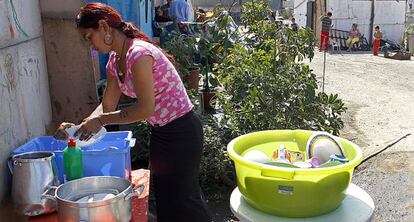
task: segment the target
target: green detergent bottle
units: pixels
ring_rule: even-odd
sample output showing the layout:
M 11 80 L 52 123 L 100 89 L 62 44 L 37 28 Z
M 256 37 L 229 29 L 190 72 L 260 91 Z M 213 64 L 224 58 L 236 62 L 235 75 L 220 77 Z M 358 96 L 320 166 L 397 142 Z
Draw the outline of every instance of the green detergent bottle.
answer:
M 77 147 L 75 142 L 73 138 L 70 138 L 68 142 L 68 146 L 64 149 L 63 153 L 64 169 L 64 178 L 65 182 L 83 177 L 83 171 L 82 154 L 82 150 L 78 147 Z

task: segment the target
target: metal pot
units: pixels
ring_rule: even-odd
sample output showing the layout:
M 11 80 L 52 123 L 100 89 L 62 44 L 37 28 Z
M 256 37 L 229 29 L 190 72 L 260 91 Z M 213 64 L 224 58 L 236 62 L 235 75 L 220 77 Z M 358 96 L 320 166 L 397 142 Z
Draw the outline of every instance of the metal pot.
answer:
M 54 162 L 55 156 L 53 152 L 29 152 L 10 157 L 11 161 L 8 162 L 9 169 L 13 176 L 12 189 L 12 196 L 15 208 L 18 213 L 28 216 L 34 216 L 55 211 L 56 207 L 56 203 L 54 201 L 44 197 L 46 193 L 50 191 L 51 187 L 59 184 L 57 177 L 56 168 Z
M 103 176 L 96 176 L 94 177 L 87 177 L 76 180 L 70 181 L 59 186 L 56 191 L 55 198 L 57 199 L 58 211 L 58 217 L 59 221 L 70 222 L 88 221 L 91 222 L 129 222 L 131 219 L 131 198 L 134 196 L 138 196 L 144 191 L 144 185 L 133 187 L 130 181 L 119 177 Z

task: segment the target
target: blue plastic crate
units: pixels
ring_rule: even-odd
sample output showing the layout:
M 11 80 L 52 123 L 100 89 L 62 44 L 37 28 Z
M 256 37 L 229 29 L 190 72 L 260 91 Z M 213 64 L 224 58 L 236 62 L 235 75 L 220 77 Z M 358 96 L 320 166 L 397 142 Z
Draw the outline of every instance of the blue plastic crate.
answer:
M 135 145 L 135 140 L 132 136 L 132 131 L 118 131 L 116 132 L 107 132 L 104 138 L 103 138 L 98 142 L 90 146 L 81 147 L 82 153 L 84 172 L 84 176 L 116 176 L 128 179 L 130 179 L 131 171 L 131 167 L 130 148 Z M 57 140 L 50 136 L 43 136 L 39 137 L 36 137 L 25 144 L 13 150 L 11 155 L 15 155 L 27 152 L 46 151 L 52 151 L 55 153 L 60 183 L 62 183 L 64 178 L 63 155 L 63 151 L 67 145 L 66 141 Z

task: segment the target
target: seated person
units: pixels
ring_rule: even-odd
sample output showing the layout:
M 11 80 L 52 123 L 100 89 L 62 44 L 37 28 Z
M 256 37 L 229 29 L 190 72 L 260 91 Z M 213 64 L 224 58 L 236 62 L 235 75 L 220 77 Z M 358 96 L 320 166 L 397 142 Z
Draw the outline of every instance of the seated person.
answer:
M 194 18 L 194 14 L 192 10 L 193 10 L 190 4 L 185 0 L 174 0 L 171 5 L 169 12 L 169 14 L 170 18 L 175 19 L 177 23 L 188 22 L 193 22 Z
M 194 22 L 194 14 L 193 9 L 190 3 L 190 1 L 184 0 L 173 0 L 169 11 L 169 15 L 170 17 L 176 24 L 170 25 L 172 26 L 167 26 L 167 30 L 170 31 L 174 29 L 173 25 L 177 25 L 180 32 L 184 34 L 190 34 L 190 32 L 188 22 Z
M 169 11 L 172 4 L 172 1 L 174 0 L 167 0 L 167 3 L 161 6 L 160 8 L 162 12 L 163 17 L 165 18 L 169 18 L 171 20 L 169 16 Z
M 205 11 L 202 9 L 198 9 L 198 11 L 196 13 L 196 22 L 203 22 L 207 20 L 207 16 Z
M 171 21 L 170 17 L 169 16 L 169 10 L 171 6 L 172 2 L 172 0 L 167 0 L 167 3 L 161 6 L 156 7 L 155 21 L 158 22 L 166 22 Z
M 161 8 L 161 6 L 160 8 L 159 6 L 155 8 L 156 12 L 155 17 L 155 21 L 158 22 L 168 22 L 172 20 L 167 16 L 166 17 Z
M 357 24 L 354 23 L 352 26 L 352 28 L 349 33 L 349 38 L 347 39 L 348 51 L 349 51 L 354 48 L 359 48 L 360 37 L 361 35 L 357 27 Z

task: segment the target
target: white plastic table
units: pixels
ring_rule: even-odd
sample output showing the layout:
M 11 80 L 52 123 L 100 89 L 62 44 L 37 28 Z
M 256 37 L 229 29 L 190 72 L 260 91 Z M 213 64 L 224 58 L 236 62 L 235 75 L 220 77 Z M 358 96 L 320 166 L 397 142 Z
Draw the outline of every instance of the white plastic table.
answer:
M 347 195 L 339 207 L 335 210 L 327 214 L 315 217 L 307 218 L 286 218 L 270 215 L 259 211 L 249 205 L 244 199 L 237 186 L 233 191 L 230 198 L 230 206 L 233 213 L 241 222 L 328 222 L 332 221 L 339 222 L 367 222 L 371 221 L 375 207 L 372 199 L 369 194 L 359 187 L 351 183 L 346 192 Z

